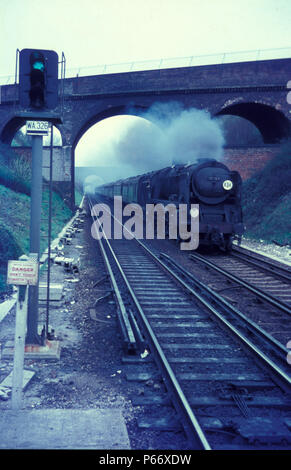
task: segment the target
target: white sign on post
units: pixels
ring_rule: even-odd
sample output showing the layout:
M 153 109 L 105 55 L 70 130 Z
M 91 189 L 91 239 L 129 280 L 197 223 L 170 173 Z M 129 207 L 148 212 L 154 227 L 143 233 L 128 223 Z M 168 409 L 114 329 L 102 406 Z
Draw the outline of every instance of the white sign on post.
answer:
M 37 285 L 38 281 L 38 263 L 35 257 L 35 254 L 30 254 L 30 259 L 26 255 L 22 255 L 19 260 L 8 260 L 7 283 L 26 287 L 18 287 L 18 291 L 16 311 L 15 340 L 14 338 L 14 357 L 12 383 L 12 401 L 11 403 L 12 409 L 20 409 L 22 404 L 23 371 L 24 359 L 25 338 L 27 323 L 27 314 L 28 288 L 25 286 L 33 285 Z M 19 290 L 24 289 L 24 296 Z
M 50 122 L 46 121 L 26 121 L 26 134 L 29 135 L 37 135 L 46 136 L 48 135 L 48 131 L 50 128 Z
M 38 279 L 38 262 L 34 261 L 8 260 L 7 280 L 7 284 L 20 285 L 37 285 Z

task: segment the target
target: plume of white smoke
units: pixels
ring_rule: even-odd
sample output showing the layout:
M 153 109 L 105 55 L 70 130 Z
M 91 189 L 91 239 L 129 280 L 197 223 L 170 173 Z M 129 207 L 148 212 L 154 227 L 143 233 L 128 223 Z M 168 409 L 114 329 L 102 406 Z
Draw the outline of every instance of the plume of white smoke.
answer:
M 103 184 L 104 184 L 104 182 L 102 178 L 96 175 L 90 175 L 86 177 L 83 184 L 83 189 L 85 194 L 94 194 L 95 192 L 95 188 Z
M 151 107 L 147 112 L 140 116 L 147 120 L 137 120 L 120 138 L 116 143 L 115 150 L 119 164 L 132 165 L 139 172 L 159 169 L 175 163 L 194 163 L 199 158 L 212 158 L 220 160 L 223 154 L 224 139 L 222 130 L 218 122 L 210 116 L 208 112 L 192 108 L 187 110 L 183 109 L 177 102 L 168 104 L 158 103 Z

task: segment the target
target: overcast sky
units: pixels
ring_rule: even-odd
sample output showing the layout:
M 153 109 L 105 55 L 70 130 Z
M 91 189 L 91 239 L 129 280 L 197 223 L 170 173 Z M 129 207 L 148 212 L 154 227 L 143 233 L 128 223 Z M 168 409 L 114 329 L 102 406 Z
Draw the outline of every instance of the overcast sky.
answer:
M 277 48 L 290 46 L 291 0 L 47 0 L 0 0 L 0 75 L 13 74 L 15 69 L 15 49 L 31 48 L 50 49 L 65 53 L 68 68 L 160 58 L 187 56 L 253 49 Z
M 226 52 L 287 47 L 291 46 L 291 0 L 46 0 L 0 0 L 0 76 L 14 74 L 16 49 L 33 48 L 54 50 L 61 56 L 62 51 L 66 54 L 67 70 L 71 68 L 175 57 L 193 56 Z M 85 136 L 91 136 L 91 149 L 94 142 L 94 134 L 91 128 Z M 104 135 L 108 136 L 110 132 L 107 125 Z M 117 131 L 115 119 L 113 133 Z

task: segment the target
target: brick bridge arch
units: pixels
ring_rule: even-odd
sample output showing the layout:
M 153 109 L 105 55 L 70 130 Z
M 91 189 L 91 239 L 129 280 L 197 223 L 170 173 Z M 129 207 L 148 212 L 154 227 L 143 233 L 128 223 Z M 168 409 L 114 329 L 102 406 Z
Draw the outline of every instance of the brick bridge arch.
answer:
M 69 78 L 64 81 L 64 99 L 63 124 L 57 126 L 61 134 L 63 143 L 62 158 L 64 181 L 70 185 L 73 195 L 74 181 L 74 155 L 76 146 L 82 136 L 90 127 L 105 118 L 122 114 L 138 114 L 138 110 L 145 110 L 157 102 L 167 103 L 171 101 L 177 102 L 185 108 L 193 107 L 206 110 L 213 116 L 219 116 L 223 114 L 232 114 L 243 117 L 253 122 L 259 129 L 267 146 L 291 136 L 290 105 L 287 101 L 287 84 L 291 77 L 291 59 L 277 59 L 275 60 L 226 64 L 135 72 L 122 73 L 94 76 Z M 8 85 L 1 87 L 0 106 L 0 139 L 9 143 L 17 130 L 24 124 L 24 120 L 16 117 L 18 102 L 18 85 Z M 242 171 L 245 178 L 260 165 L 275 153 L 271 150 L 265 160 L 258 157 L 257 162 L 251 156 L 229 152 L 226 148 L 226 162 L 231 166 Z
M 223 108 L 215 114 L 215 116 L 230 115 L 238 116 L 246 119 L 254 124 L 261 133 L 264 143 L 269 144 L 277 143 L 290 137 L 291 129 L 291 125 L 290 121 L 282 111 L 271 105 L 256 101 L 254 102 L 242 102 L 223 106 Z
M 140 114 L 145 112 L 148 108 L 143 106 L 135 105 L 129 105 L 125 103 L 124 105 L 114 106 L 103 110 L 89 117 L 88 120 L 83 123 L 80 128 L 76 130 L 76 134 L 74 135 L 74 139 L 72 144 L 72 148 L 75 149 L 78 144 L 80 140 L 84 135 L 91 127 L 105 119 L 116 116 L 129 115 L 134 115 L 139 116 Z

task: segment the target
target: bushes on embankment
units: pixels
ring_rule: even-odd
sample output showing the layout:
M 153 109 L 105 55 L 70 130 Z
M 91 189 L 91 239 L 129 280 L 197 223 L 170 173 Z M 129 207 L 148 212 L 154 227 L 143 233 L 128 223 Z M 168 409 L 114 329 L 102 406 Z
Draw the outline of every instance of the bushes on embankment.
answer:
M 275 241 L 284 244 L 291 244 L 291 141 L 282 146 L 281 150 L 278 156 L 273 159 L 259 172 L 248 180 L 243 185 L 243 196 L 242 200 L 243 206 L 244 220 L 247 230 L 246 235 L 256 239 L 263 239 L 267 241 Z
M 26 168 L 22 168 L 22 160 L 9 148 L 1 143 L 0 148 L 0 298 L 2 293 L 11 291 L 11 287 L 6 285 L 7 262 L 10 259 L 16 259 L 22 254 L 29 254 L 30 220 L 30 177 L 26 167 L 27 162 L 23 162 Z M 53 191 L 52 198 L 52 238 L 55 238 L 72 215 L 72 212 L 64 202 L 61 196 Z M 45 239 L 48 229 L 46 220 L 48 219 L 48 209 L 47 204 L 42 206 L 42 218 L 41 233 L 44 237 L 41 240 L 41 253 L 47 248 L 47 240 Z M 48 190 L 43 193 L 43 201 L 48 201 Z M 10 166 L 7 162 L 13 158 L 16 160 Z

